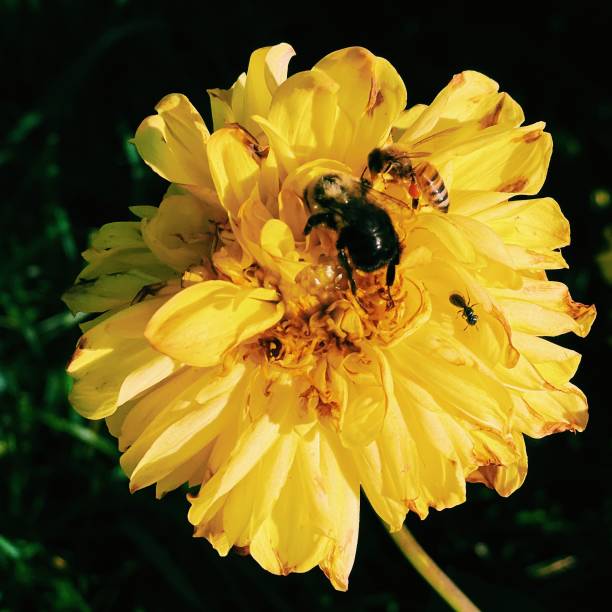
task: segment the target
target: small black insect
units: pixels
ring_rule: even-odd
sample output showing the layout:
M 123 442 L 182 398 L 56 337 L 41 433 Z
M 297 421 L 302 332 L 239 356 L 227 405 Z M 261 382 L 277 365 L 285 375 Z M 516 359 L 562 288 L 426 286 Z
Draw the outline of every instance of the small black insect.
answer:
M 339 172 L 324 175 L 311 182 L 305 192 L 305 198 L 310 208 L 318 211 L 310 216 L 304 229 L 304 234 L 308 235 L 315 226 L 324 225 L 338 232 L 337 248 L 339 262 L 346 271 L 352 292 L 356 294 L 356 286 L 352 273 L 353 267 L 366 272 L 371 272 L 387 266 L 386 281 L 390 304 L 394 305 L 389 291 L 395 280 L 396 267 L 399 263 L 401 251 L 400 242 L 389 215 L 380 205 L 402 203 L 391 197 L 370 187 L 365 181 L 361 181 L 347 174 Z
M 458 311 L 465 320 L 468 326 L 475 326 L 479 318 L 472 308 L 478 304 L 471 305 L 461 294 L 454 293 L 449 296 L 450 303 L 462 310 Z

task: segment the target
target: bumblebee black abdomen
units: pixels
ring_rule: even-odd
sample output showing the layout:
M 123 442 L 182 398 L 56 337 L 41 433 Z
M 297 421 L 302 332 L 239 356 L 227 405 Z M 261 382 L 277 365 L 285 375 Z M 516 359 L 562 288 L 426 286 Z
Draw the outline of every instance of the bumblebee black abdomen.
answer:
M 360 203 L 360 205 L 348 208 L 351 219 L 349 223 L 340 230 L 339 241 L 341 246 L 346 245 L 354 265 L 359 269 L 369 272 L 379 269 L 388 263 L 399 251 L 400 246 L 398 238 L 389 216 L 382 208 L 368 204 Z
M 340 246 L 347 245 L 353 263 L 358 269 L 369 272 L 379 269 L 388 263 L 395 255 L 399 248 L 399 242 L 393 228 L 376 227 L 372 228 L 365 224 L 361 226 L 348 226 L 342 229 L 339 236 Z

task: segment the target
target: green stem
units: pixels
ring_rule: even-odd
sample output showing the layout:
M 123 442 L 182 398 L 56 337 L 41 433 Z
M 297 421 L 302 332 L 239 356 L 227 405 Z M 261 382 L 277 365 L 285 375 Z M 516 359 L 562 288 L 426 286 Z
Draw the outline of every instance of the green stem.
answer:
M 460 612 L 479 612 L 479 610 L 439 567 L 418 543 L 404 525 L 401 530 L 390 534 L 392 538 L 404 555 L 413 566 L 430 585 L 446 602 L 454 610 Z

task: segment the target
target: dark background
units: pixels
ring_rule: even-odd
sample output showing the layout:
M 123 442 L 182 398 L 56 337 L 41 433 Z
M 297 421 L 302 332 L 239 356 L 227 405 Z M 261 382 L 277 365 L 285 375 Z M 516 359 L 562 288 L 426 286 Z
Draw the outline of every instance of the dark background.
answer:
M 231 86 L 255 48 L 286 40 L 298 51 L 289 71 L 306 69 L 331 50 L 359 44 L 391 61 L 406 81 L 410 103 L 429 102 L 457 71 L 474 68 L 492 77 L 521 104 L 529 121 L 546 120 L 556 146 L 543 194 L 555 197 L 572 224 L 572 245 L 563 251 L 571 270 L 551 273 L 551 278 L 567 283 L 578 301 L 598 304 L 599 315 L 589 338 L 562 337 L 559 341 L 585 355 L 575 382 L 589 395 L 592 420 L 583 435 L 562 434 L 528 443 L 530 467 L 526 484 L 507 500 L 478 485 L 470 485 L 466 504 L 420 521 L 411 514 L 406 523 L 427 550 L 478 605 L 487 610 L 566 610 L 599 608 L 597 596 L 609 601 L 612 527 L 610 400 L 601 380 L 609 370 L 610 298 L 594 257 L 606 248 L 603 231 L 610 222 L 610 147 L 612 104 L 607 64 L 611 14 L 590 6 L 536 15 L 510 4 L 491 6 L 472 17 L 459 5 L 432 5 L 419 17 L 409 5 L 372 5 L 369 10 L 331 14 L 326 6 L 220 3 L 206 9 L 200 3 L 123 1 L 93 2 L 0 0 L 0 61 L 2 89 L 0 121 L 1 232 L 0 285 L 0 610 L 259 610 L 445 610 L 445 605 L 403 560 L 364 500 L 358 553 L 348 593 L 336 593 L 319 570 L 283 578 L 268 574 L 247 557 L 219 558 L 206 541 L 192 539 L 184 493 L 177 490 L 158 503 L 151 488 L 130 496 L 113 441 L 102 422 L 85 422 L 67 405 L 64 367 L 79 334 L 59 297 L 78 273 L 90 230 L 107 222 L 129 218 L 128 205 L 159 202 L 165 186 L 125 142 L 163 94 L 185 92 L 210 124 L 206 88 Z

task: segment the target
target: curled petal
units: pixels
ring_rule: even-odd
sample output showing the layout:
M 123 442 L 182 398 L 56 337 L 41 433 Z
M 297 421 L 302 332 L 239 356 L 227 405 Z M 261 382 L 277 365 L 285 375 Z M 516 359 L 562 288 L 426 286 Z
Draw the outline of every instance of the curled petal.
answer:
M 348 448 L 368 445 L 380 433 L 386 412 L 388 403 L 386 390 L 390 383 L 390 374 L 388 365 L 383 354 L 377 350 L 367 350 L 361 354 L 353 353 L 344 359 L 338 375 L 345 381 L 345 394 L 339 425 L 339 434 L 342 444 Z
M 484 484 L 490 488 L 494 489 L 502 496 L 507 497 L 519 488 L 524 482 L 527 472 L 528 463 L 525 445 L 523 437 L 519 432 L 514 432 L 513 436 L 514 458 L 511 462 L 504 464 L 493 464 L 481 466 L 467 477 L 469 482 L 479 482 Z
M 95 326 L 82 336 L 67 368 L 68 373 L 75 379 L 69 400 L 79 413 L 88 418 L 99 419 L 112 414 L 118 407 L 172 374 L 179 365 L 168 356 L 159 353 L 150 347 L 143 337 L 144 328 L 153 313 L 165 301 L 164 297 L 148 300 L 119 312 Z
M 358 176 L 361 172 L 369 151 L 385 142 L 392 124 L 406 106 L 406 89 L 400 76 L 387 60 L 377 57 L 363 47 L 351 47 L 331 53 L 317 63 L 314 69 L 321 71 L 330 77 L 339 85 L 337 103 L 339 108 L 337 129 L 342 126 L 339 118 L 347 118 L 348 141 L 345 134 L 337 134 L 334 139 L 335 158 L 345 162 Z
M 245 83 L 243 107 L 241 113 L 236 113 L 236 121 L 254 133 L 259 129 L 257 124 L 252 120 L 252 115 L 259 115 L 266 116 L 274 93 L 281 83 L 286 80 L 289 60 L 296 54 L 291 46 L 286 43 L 282 43 L 271 47 L 260 48 L 251 54 Z
M 176 195 L 167 197 L 163 200 L 156 215 L 150 219 L 143 220 L 142 230 L 144 241 L 156 257 L 165 264 L 182 273 L 191 265 L 199 263 L 210 256 L 214 235 L 214 219 L 221 220 L 223 216 L 222 209 L 217 209 L 210 206 L 190 195 Z
M 498 84 L 486 76 L 474 71 L 465 71 L 454 76 L 450 82 L 436 97 L 430 106 L 422 108 L 417 107 L 405 116 L 399 127 L 400 133 L 399 142 L 409 144 L 416 149 L 433 149 L 438 151 L 450 148 L 474 138 L 479 132 L 499 125 L 506 129 L 520 125 L 525 118 L 520 107 L 507 93 L 498 93 Z
M 201 372 L 195 381 L 175 396 L 147 426 L 135 442 L 121 458 L 121 465 L 131 479 L 130 487 L 132 491 L 145 487 L 164 478 L 197 455 L 216 437 L 230 418 L 240 411 L 241 392 L 236 389 L 244 375 L 245 368 L 244 364 L 236 364 L 230 372 L 225 373 L 216 369 Z M 187 382 L 182 376 L 182 383 Z
M 134 143 L 143 160 L 156 172 L 168 181 L 181 184 L 210 186 L 211 179 L 207 161 L 207 142 L 210 135 L 200 115 L 187 98 L 181 94 L 171 94 L 164 97 L 156 106 L 157 115 L 147 117 L 138 128 L 134 139 Z
M 261 288 L 254 289 L 242 288 L 225 281 L 207 281 L 192 286 L 181 291 L 154 314 L 144 331 L 144 335 L 157 350 L 183 363 L 200 367 L 208 367 L 221 362 L 225 353 L 233 347 L 272 326 L 283 316 L 284 308 L 275 291 Z
M 267 119 L 259 122 L 266 133 L 280 163 L 287 171 L 291 171 L 301 164 L 317 158 L 332 156 L 335 139 L 342 135 L 342 125 L 338 126 L 337 98 L 338 84 L 321 71 L 313 70 L 298 73 L 292 76 L 279 86 L 273 98 Z
M 260 154 L 257 143 L 250 134 L 239 126 L 235 125 L 218 130 L 212 135 L 208 144 L 208 159 L 213 182 L 219 196 L 222 205 L 230 216 L 235 217 L 240 206 L 249 196 L 256 185 L 261 162 Z
M 491 290 L 513 328 L 530 334 L 554 336 L 571 331 L 582 337 L 587 335 L 596 315 L 596 308 L 573 301 L 566 286 L 559 282 L 545 281 L 525 278 L 521 289 L 517 290 L 495 289 Z

